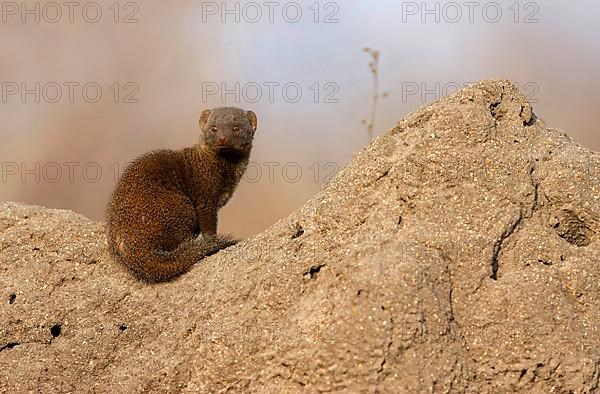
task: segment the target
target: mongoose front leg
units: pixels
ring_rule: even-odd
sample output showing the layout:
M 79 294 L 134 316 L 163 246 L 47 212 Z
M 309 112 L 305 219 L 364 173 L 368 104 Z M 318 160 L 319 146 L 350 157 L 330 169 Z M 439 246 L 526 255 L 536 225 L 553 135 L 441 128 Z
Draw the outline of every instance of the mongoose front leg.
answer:
M 212 208 L 204 207 L 197 207 L 198 220 L 200 225 L 200 231 L 203 237 L 208 238 L 215 238 L 217 233 L 217 227 L 218 221 L 217 210 Z

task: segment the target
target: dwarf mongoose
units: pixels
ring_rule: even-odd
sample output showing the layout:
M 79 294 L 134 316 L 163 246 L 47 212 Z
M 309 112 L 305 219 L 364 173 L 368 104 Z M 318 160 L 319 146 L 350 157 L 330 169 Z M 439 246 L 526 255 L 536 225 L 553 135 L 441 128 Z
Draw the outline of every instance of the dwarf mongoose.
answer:
M 108 244 L 111 255 L 137 278 L 149 282 L 160 282 L 169 280 L 185 272 L 197 261 L 235 243 L 230 237 L 217 235 L 217 212 L 230 198 L 247 167 L 253 139 L 257 126 L 257 118 L 253 112 L 231 107 L 203 110 L 200 117 L 200 144 L 179 151 L 161 150 L 148 153 L 133 161 L 124 171 L 111 197 L 106 214 Z

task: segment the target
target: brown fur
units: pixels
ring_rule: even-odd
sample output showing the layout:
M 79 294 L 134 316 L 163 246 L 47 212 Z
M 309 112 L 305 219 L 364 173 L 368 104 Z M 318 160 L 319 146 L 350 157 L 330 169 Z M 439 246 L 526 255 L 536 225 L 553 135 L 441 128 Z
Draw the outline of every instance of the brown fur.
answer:
M 253 138 L 256 127 L 256 116 L 250 111 L 226 107 L 203 111 L 200 118 L 201 137 L 200 144 L 179 151 L 159 150 L 143 155 L 134 161 L 126 168 L 113 193 L 106 212 L 108 244 L 112 257 L 132 272 L 136 278 L 149 282 L 160 282 L 169 280 L 187 271 L 197 261 L 235 243 L 231 237 L 217 235 L 217 212 L 230 198 L 247 167 Z

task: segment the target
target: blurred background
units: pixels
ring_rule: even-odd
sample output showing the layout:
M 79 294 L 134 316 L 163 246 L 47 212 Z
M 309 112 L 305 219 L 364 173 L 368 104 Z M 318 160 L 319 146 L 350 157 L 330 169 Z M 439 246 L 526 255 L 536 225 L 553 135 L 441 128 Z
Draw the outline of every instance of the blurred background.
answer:
M 517 83 L 533 104 L 536 114 L 553 127 L 561 128 L 586 147 L 600 151 L 600 139 L 595 118 L 600 101 L 600 46 L 598 20 L 600 4 L 591 0 L 518 2 L 403 2 L 396 0 L 359 0 L 276 2 L 209 2 L 178 0 L 176 4 L 157 0 L 129 2 L 112 0 L 93 2 L 3 2 L 0 29 L 2 100 L 0 104 L 0 199 L 74 210 L 96 220 L 102 220 L 106 203 L 123 167 L 138 155 L 157 148 L 177 149 L 198 142 L 197 120 L 201 109 L 222 105 L 237 106 L 257 112 L 259 121 L 251 167 L 230 203 L 220 212 L 220 231 L 246 236 L 257 233 L 297 209 L 369 142 L 363 119 L 370 119 L 374 80 L 365 46 L 380 51 L 378 73 L 380 92 L 390 93 L 379 101 L 374 134 L 386 132 L 403 116 L 471 82 L 499 75 Z

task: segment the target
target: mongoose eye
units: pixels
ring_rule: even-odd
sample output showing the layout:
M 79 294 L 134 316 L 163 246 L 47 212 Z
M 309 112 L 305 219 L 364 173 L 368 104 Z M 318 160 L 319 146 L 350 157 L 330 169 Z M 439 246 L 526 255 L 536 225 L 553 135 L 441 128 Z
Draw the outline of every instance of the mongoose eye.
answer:
M 233 126 L 233 131 L 236 132 L 240 130 L 239 126 Z
M 215 126 L 212 126 L 211 129 L 211 131 L 216 133 L 218 130 L 219 129 Z

